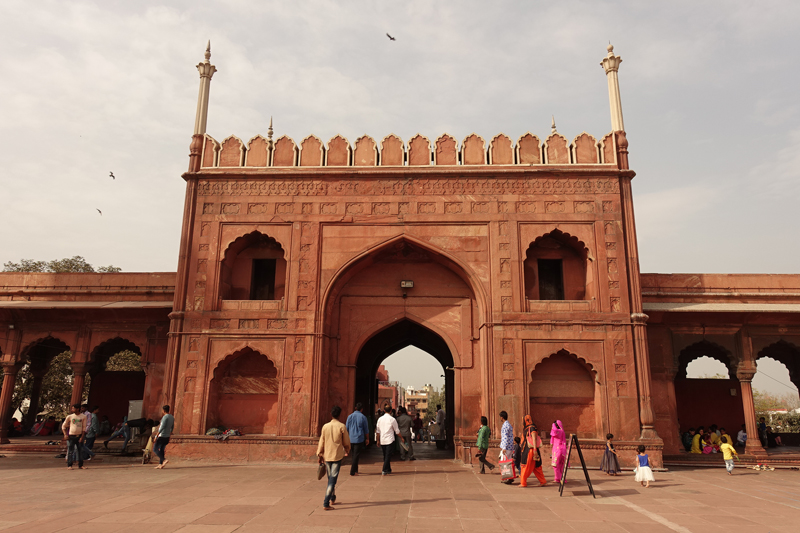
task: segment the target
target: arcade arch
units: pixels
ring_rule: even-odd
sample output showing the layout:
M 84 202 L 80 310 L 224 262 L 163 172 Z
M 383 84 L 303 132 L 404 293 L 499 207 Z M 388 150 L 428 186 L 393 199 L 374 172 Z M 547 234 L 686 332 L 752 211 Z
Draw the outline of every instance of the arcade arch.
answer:
M 27 402 L 27 408 L 22 421 L 24 427 L 29 428 L 33 423 L 36 416 L 44 409 L 57 411 L 60 416 L 62 410 L 66 413 L 69 404 L 72 381 L 72 368 L 68 365 L 72 355 L 69 345 L 57 338 L 48 336 L 31 343 L 22 353 L 23 366 L 16 376 L 15 391 L 11 407 L 12 413 L 21 408 Z M 46 387 L 44 398 L 42 394 L 46 384 L 53 384 L 57 381 L 65 381 L 62 387 Z M 68 391 L 67 396 L 63 398 L 62 390 Z
M 254 231 L 237 239 L 227 247 L 221 262 L 220 283 L 220 299 L 225 300 L 280 300 L 284 298 L 286 278 L 286 261 L 284 251 L 280 243 L 273 238 L 258 231 Z
M 138 345 L 128 339 L 117 336 L 98 344 L 90 353 L 86 382 L 88 387 L 87 404 L 100 406 L 102 415 L 107 416 L 112 424 L 120 422 L 129 413 L 129 401 L 144 400 L 146 381 L 146 375 L 141 366 L 142 352 Z
M 708 427 L 713 424 L 735 433 L 745 421 L 741 386 L 736 373 L 736 362 L 732 354 L 720 345 L 704 339 L 685 348 L 678 354 L 677 369 L 674 381 L 678 420 L 681 434 L 699 426 Z M 700 376 L 707 375 L 712 377 L 703 377 L 689 378 L 690 364 L 694 373 L 700 364 Z M 701 364 L 709 359 L 717 362 L 709 366 Z

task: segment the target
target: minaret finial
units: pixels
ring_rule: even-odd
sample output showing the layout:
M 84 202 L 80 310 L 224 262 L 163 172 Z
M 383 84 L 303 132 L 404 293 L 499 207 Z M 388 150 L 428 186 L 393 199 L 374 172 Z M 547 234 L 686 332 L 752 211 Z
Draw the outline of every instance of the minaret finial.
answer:
M 557 133 L 556 124 L 555 125 L 554 115 L 551 115 L 551 134 Z
M 622 113 L 621 102 L 618 78 L 618 72 L 619 66 L 622 61 L 621 57 L 615 55 L 613 45 L 609 42 L 607 49 L 608 55 L 602 60 L 601 65 L 604 69 L 607 75 L 611 117 L 612 131 L 624 131 L 624 125 Z
M 270 144 L 272 144 L 273 134 L 273 119 L 271 115 L 268 130 L 268 140 Z
M 200 82 L 194 134 L 205 134 L 206 130 L 209 98 L 210 84 L 211 79 L 216 71 L 215 65 L 210 64 L 211 50 L 210 40 L 209 40 L 204 54 L 205 60 L 197 65 L 200 76 Z

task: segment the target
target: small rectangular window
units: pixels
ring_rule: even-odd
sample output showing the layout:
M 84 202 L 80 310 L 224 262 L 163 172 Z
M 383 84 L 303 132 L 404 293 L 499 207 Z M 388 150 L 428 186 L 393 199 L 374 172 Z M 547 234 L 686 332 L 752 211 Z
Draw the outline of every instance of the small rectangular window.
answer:
M 562 261 L 561 259 L 538 259 L 539 295 L 539 300 L 564 300 L 564 287 Z
M 250 295 L 250 300 L 273 300 L 275 295 L 276 259 L 254 259 L 252 266 L 252 277 Z

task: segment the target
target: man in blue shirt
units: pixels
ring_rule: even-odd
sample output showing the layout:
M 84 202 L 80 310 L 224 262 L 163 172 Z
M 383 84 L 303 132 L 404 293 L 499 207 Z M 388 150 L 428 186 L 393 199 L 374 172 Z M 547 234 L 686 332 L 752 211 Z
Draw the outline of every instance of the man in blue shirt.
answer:
M 154 441 L 153 451 L 159 458 L 159 464 L 155 469 L 162 469 L 169 462 L 165 457 L 165 448 L 168 443 L 174 427 L 174 417 L 169 413 L 170 409 L 170 405 L 164 405 L 162 408 L 163 415 L 156 433 Z
M 367 417 L 363 413 L 363 405 L 357 402 L 354 412 L 348 416 L 346 423 L 346 427 L 350 437 L 352 462 L 350 472 L 350 476 L 358 475 L 358 467 L 359 455 L 369 443 L 368 439 L 369 429 Z

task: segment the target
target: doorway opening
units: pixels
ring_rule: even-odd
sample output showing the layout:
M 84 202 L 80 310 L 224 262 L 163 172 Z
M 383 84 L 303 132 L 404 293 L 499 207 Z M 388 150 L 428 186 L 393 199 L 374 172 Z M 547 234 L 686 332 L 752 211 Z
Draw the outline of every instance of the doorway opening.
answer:
M 455 426 L 455 406 L 453 356 L 446 342 L 435 332 L 406 318 L 377 333 L 365 343 L 359 352 L 356 367 L 355 401 L 365 405 L 365 413 L 374 423 L 377 409 L 383 410 L 389 403 L 394 409 L 400 406 L 407 407 L 401 400 L 404 393 L 399 389 L 400 383 L 392 380 L 391 372 L 386 376 L 385 361 L 407 347 L 414 346 L 436 359 L 442 370 L 444 395 L 443 407 L 445 412 L 445 440 L 440 441 L 447 449 L 452 449 Z

